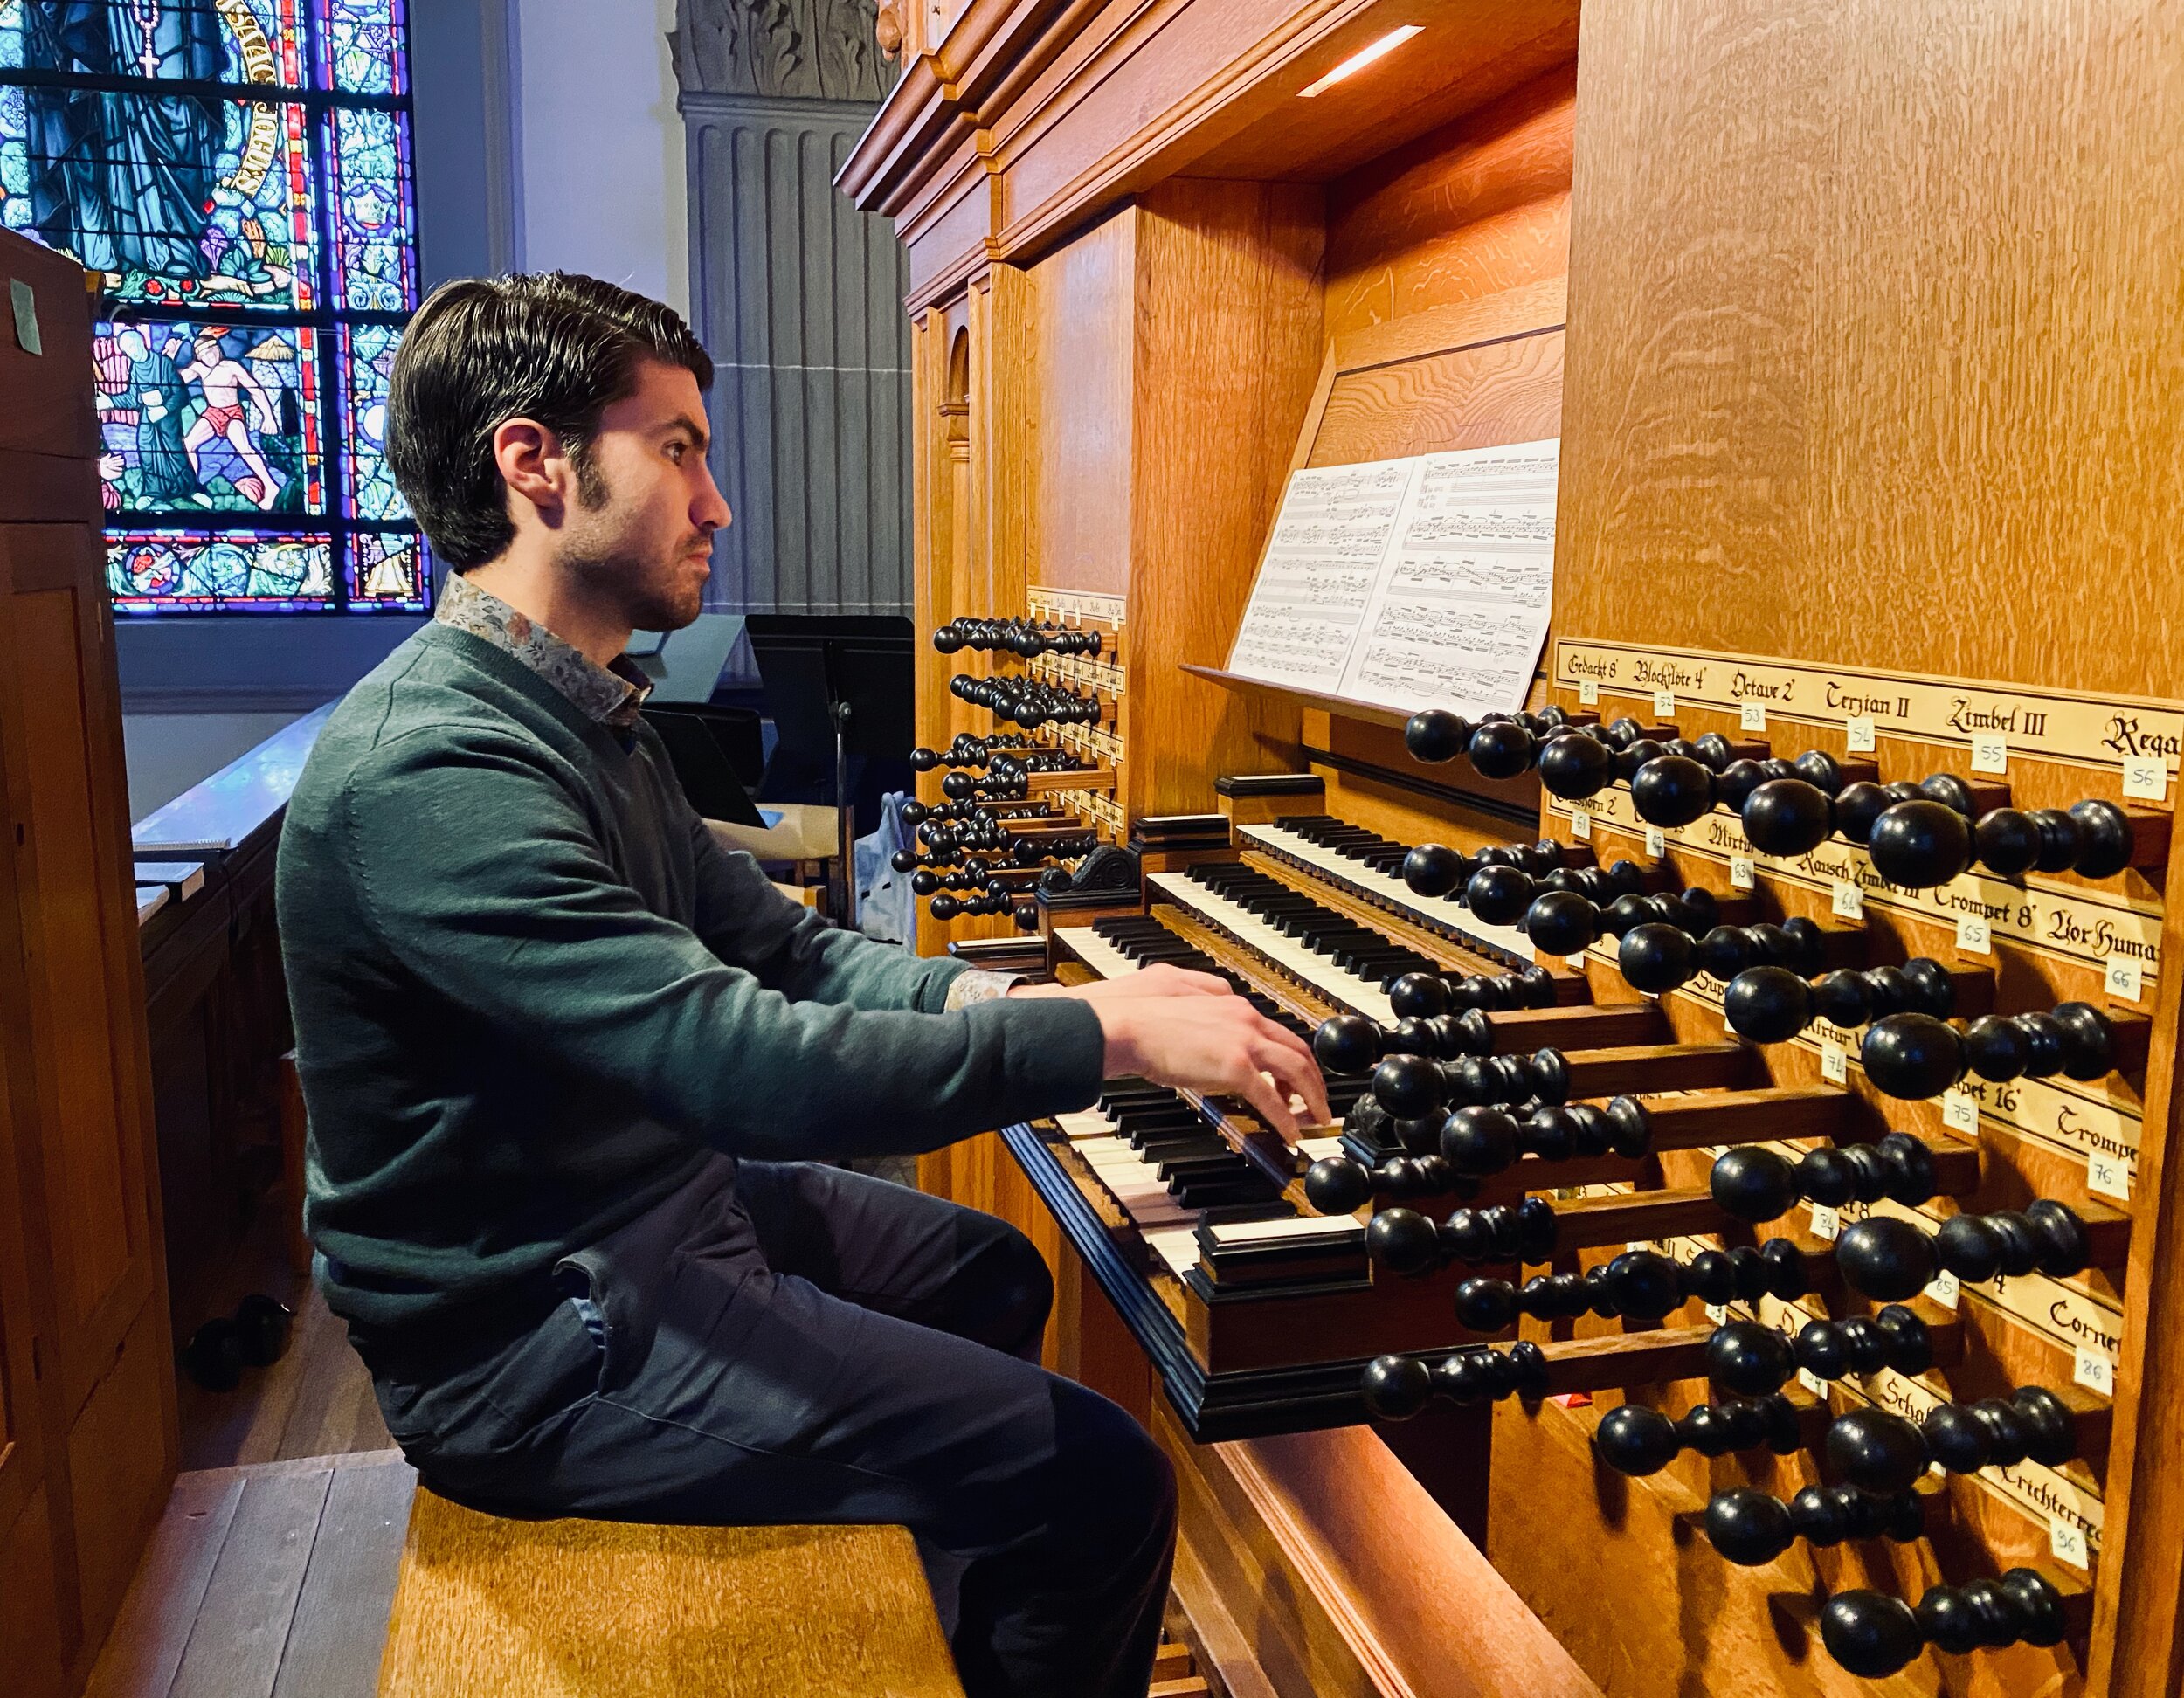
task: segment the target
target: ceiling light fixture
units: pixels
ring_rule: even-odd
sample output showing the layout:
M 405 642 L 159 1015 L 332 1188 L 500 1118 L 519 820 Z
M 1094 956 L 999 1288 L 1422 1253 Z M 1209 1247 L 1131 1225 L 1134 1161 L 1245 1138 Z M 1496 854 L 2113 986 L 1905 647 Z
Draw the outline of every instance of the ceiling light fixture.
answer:
M 1422 25 L 1405 25 L 1391 31 L 1336 66 L 1319 79 L 1299 92 L 1299 98 L 1312 98 L 1374 62 L 1420 32 Z

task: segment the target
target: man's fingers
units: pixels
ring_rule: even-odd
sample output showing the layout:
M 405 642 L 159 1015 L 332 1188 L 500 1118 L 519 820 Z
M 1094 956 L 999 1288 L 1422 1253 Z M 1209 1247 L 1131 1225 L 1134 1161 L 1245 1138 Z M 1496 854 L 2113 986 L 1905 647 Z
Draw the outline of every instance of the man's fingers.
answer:
M 1286 1142 L 1294 1143 L 1301 1134 L 1298 1123 L 1287 1105 L 1287 1094 L 1263 1072 L 1248 1071 L 1234 1088 L 1234 1094 L 1244 1097 L 1264 1122 L 1272 1127 Z
M 1333 1119 L 1318 1069 L 1309 1059 L 1301 1060 L 1282 1046 L 1266 1046 L 1254 1058 L 1261 1071 L 1272 1073 L 1285 1099 L 1293 1094 L 1304 1101 L 1312 1125 L 1326 1125 Z
M 1178 968 L 1170 963 L 1158 963 L 1137 974 L 1136 979 L 1150 994 L 1231 995 L 1231 988 L 1227 981 L 1216 976 L 1195 970 Z

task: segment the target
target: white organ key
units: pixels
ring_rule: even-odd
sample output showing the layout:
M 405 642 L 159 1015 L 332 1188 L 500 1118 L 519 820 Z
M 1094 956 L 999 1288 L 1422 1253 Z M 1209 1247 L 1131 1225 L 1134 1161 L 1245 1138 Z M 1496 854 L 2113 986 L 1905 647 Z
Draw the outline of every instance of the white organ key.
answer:
M 1289 858 L 1358 893 L 1386 901 L 1402 914 L 1424 924 L 1450 928 L 1472 940 L 1507 952 L 1527 963 L 1534 957 L 1530 938 L 1515 927 L 1489 925 L 1473 917 L 1468 910 L 1446 901 L 1429 906 L 1397 877 L 1384 873 L 1278 825 L 1254 825 L 1237 828 L 1242 841 Z
M 1128 956 L 1090 927 L 1073 927 L 1056 930 L 1055 935 L 1075 956 L 1103 978 L 1118 978 L 1140 970 L 1140 963 Z
M 1181 1278 L 1199 1262 L 1196 1225 L 1181 1225 L 1144 1232 L 1142 1235 L 1148 1247 L 1177 1277 Z
M 1179 873 L 1151 874 L 1150 883 L 1178 905 L 1216 921 L 1223 928 L 1339 1004 L 1391 1026 L 1398 1018 L 1379 985 L 1335 963 L 1330 957 L 1316 953 L 1297 938 L 1289 937 L 1245 907 Z

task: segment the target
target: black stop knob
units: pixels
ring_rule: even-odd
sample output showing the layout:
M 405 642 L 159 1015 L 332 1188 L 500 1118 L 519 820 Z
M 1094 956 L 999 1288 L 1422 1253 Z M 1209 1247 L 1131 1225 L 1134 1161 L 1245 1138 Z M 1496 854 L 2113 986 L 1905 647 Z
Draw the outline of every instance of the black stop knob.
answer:
M 1439 1139 L 1440 1152 L 1457 1174 L 1468 1177 L 1483 1177 L 1503 1171 L 1517 1159 L 1520 1147 L 1520 1129 L 1513 1117 L 1498 1108 L 1476 1106 L 1460 1108 L 1448 1117 L 1441 1128 Z
M 1518 921 L 1529 907 L 1535 894 L 1534 882 L 1527 874 L 1513 866 L 1497 864 L 1481 866 L 1472 876 L 1465 888 L 1464 904 L 1480 921 L 1495 925 L 1511 925 Z
M 1868 846 L 1876 871 L 1890 883 L 1910 889 L 1932 888 L 1946 884 L 1967 869 L 1972 859 L 1972 832 L 1963 815 L 1946 804 L 1929 799 L 1897 803 L 1881 814 L 1870 831 Z
M 1885 1494 L 1910 1489 L 1932 1460 L 1918 1428 L 1902 1417 L 1876 1407 L 1855 1409 L 1831 1423 L 1825 1439 L 1825 1453 L 1830 1467 L 1849 1482 L 1865 1491 Z
M 1673 1421 L 1656 1409 L 1627 1403 L 1607 1412 L 1595 1432 L 1593 1441 L 1596 1453 L 1608 1467 L 1627 1476 L 1643 1477 L 1656 1474 L 1674 1458 L 1681 1447 Z
M 1512 721 L 1492 721 L 1476 728 L 1469 741 L 1469 752 L 1472 765 L 1482 776 L 1494 780 L 1517 777 L 1531 766 L 1535 741 L 1524 727 Z
M 1866 781 L 1847 786 L 1835 798 L 1835 828 L 1849 841 L 1862 846 L 1867 843 L 1875 820 L 1890 805 L 1892 800 L 1880 785 Z
M 1557 797 L 1568 800 L 1586 799 L 1613 783 L 1616 767 L 1615 753 L 1608 745 L 1587 735 L 1574 733 L 1553 738 L 1538 753 L 1537 768 L 1542 784 Z
M 1445 763 L 1464 751 L 1472 736 L 1472 727 L 1462 717 L 1444 708 L 1428 708 L 1413 714 L 1406 725 L 1404 737 L 1406 750 L 1416 759 L 1428 763 Z
M 1821 1608 L 1821 1638 L 1831 1656 L 1848 1672 L 1861 1678 L 1877 1679 L 1901 1670 L 1919 1654 L 1924 1639 L 1911 1608 L 1898 1598 L 1870 1590 L 1857 1589 L 1835 1593 Z
M 1724 1012 L 1728 1024 L 1741 1036 L 1758 1043 L 1782 1043 L 1794 1037 L 1810 1023 L 1814 1012 L 1813 990 L 1800 976 L 1780 966 L 1759 966 L 1746 970 L 1728 984 L 1724 997 Z
M 1890 1216 L 1873 1216 L 1843 1230 L 1835 1246 L 1835 1263 L 1846 1281 L 1862 1294 L 1881 1302 L 1904 1302 L 1916 1296 L 1932 1281 L 1938 1266 L 1933 1245 L 1926 1234 L 1907 1222 Z
M 1794 1536 L 1789 1506 L 1766 1493 L 1747 1487 L 1735 1487 L 1714 1494 L 1706 1507 L 1704 1527 L 1710 1542 L 1725 1560 L 1744 1566 L 1760 1566 L 1787 1550 Z
M 1326 1071 L 1341 1074 L 1360 1074 L 1375 1066 L 1381 1054 L 1381 1033 L 1376 1023 L 1361 1015 L 1343 1014 L 1329 1018 L 1315 1032 L 1311 1044 L 1315 1057 Z
M 1416 846 L 1406 856 L 1402 868 L 1403 881 L 1413 893 L 1427 899 L 1448 896 L 1470 877 L 1475 866 L 1468 858 L 1447 846 L 1430 844 Z
M 2081 841 L 2072 870 L 2088 879 L 2105 879 L 2123 872 L 2131 863 L 2133 839 L 2128 817 L 2119 805 L 2105 800 L 2087 800 L 2076 804 L 2068 811 L 2079 828 Z
M 1600 911 L 1590 900 L 1570 890 L 1552 890 L 1538 898 L 1524 915 L 1524 929 L 1534 946 L 1545 954 L 1565 956 L 1580 953 L 1589 947 L 1598 934 Z
M 1330 1216 L 1352 1213 L 1370 1200 L 1372 1193 L 1372 1176 L 1363 1164 L 1345 1156 L 1328 1156 L 1314 1162 L 1305 1176 L 1304 1186 L 1307 1200 L 1318 1213 Z
M 1423 1412 L 1434 1392 L 1431 1370 L 1413 1358 L 1386 1354 L 1369 1363 L 1363 1375 L 1361 1391 L 1368 1410 L 1381 1419 L 1406 1420 Z
M 1999 808 L 1987 811 L 1976 821 L 1973 830 L 1973 852 L 1979 863 L 2002 878 L 2012 878 L 2035 866 L 2041 849 L 2041 835 L 2030 817 L 2015 808 Z
M 1733 1147 L 1715 1161 L 1710 1174 L 1710 1191 L 1716 1203 L 1733 1218 L 1756 1224 L 1778 1218 L 1794 1206 L 1800 1195 L 1793 1165 L 1780 1155 L 1759 1145 Z
M 1800 778 L 1772 779 L 1752 791 L 1744 801 L 1741 812 L 1745 834 L 1755 848 L 1772 856 L 1798 856 L 1815 848 L 1833 830 L 1834 816 L 1831 800 L 1822 790 Z
M 1952 1026 L 1927 1014 L 1897 1013 L 1872 1023 L 1861 1041 L 1861 1060 L 1872 1083 L 1883 1093 L 1901 1100 L 1916 1101 L 1939 1096 L 1964 1074 L 1966 1063 L 1963 1039 Z
M 1429 1272 L 1441 1262 L 1438 1229 L 1427 1217 L 1411 1209 L 1386 1207 L 1373 1215 L 1366 1228 L 1367 1250 L 1374 1260 L 1397 1274 L 1413 1275 Z
M 1656 994 L 1675 989 L 1691 977 L 1693 945 L 1689 935 L 1676 926 L 1656 921 L 1636 927 L 1622 935 L 1618 949 L 1618 965 L 1627 981 L 1636 990 Z
M 1777 1391 L 1795 1370 L 1795 1360 L 1791 1343 L 1778 1331 L 1757 1322 L 1731 1321 L 1716 1328 L 1709 1338 L 1704 1353 L 1708 1377 L 1741 1396 L 1755 1397 Z
M 1633 804 L 1641 819 L 1666 829 L 1690 825 L 1711 811 L 1715 799 L 1715 775 L 1699 761 L 1678 755 L 1666 755 L 1646 763 L 1636 771 L 1631 782 Z

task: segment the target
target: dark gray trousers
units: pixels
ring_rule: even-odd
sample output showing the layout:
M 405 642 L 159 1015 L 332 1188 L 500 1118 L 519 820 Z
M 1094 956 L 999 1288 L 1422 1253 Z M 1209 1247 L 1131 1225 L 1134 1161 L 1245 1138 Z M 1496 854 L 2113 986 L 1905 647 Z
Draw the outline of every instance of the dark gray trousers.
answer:
M 1158 1636 L 1172 1548 L 1176 1500 L 1171 1466 L 1137 1422 L 1108 1400 L 1035 1365 L 1052 1284 L 1029 1240 L 999 1219 L 884 1182 L 824 1166 L 719 1161 L 681 1191 L 598 1246 L 566 1259 L 535 1323 L 476 1349 L 351 1334 L 370 1369 L 390 1429 L 425 1481 L 448 1497 L 494 1513 L 696 1524 L 903 1523 L 914 1532 L 939 1585 L 959 1574 L 953 1650 L 968 1694 L 1142 1698 Z

